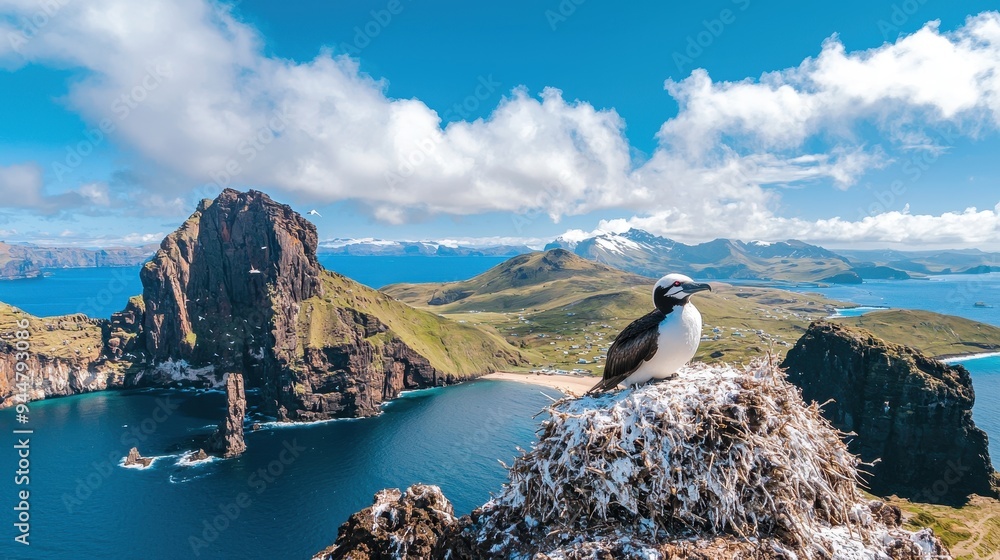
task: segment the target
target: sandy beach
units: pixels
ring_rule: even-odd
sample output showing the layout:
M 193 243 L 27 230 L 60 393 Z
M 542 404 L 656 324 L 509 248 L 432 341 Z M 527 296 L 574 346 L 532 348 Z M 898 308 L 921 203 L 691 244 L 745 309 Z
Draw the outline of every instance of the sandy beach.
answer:
M 513 381 L 538 385 L 552 388 L 567 394 L 582 395 L 599 381 L 599 376 L 583 375 L 549 375 L 528 373 L 498 372 L 482 377 L 486 379 Z

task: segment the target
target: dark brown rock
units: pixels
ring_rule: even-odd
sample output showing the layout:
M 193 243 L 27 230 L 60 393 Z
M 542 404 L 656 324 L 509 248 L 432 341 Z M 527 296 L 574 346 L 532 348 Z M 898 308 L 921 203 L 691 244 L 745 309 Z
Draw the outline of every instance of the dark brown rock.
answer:
M 239 192 L 227 188 L 214 201 L 204 200 L 182 226 L 165 238 L 155 256 L 139 271 L 144 291 L 109 320 L 92 322 L 100 340 L 72 356 L 58 355 L 51 384 L 32 389 L 30 399 L 134 385 L 217 387 L 227 371 L 242 371 L 246 387 L 260 389 L 262 411 L 285 421 L 378 415 L 381 404 L 404 390 L 446 385 L 525 361 L 524 357 L 501 340 L 477 330 L 401 304 L 384 294 L 322 269 L 316 257 L 317 239 L 316 227 L 285 204 L 278 204 L 259 191 Z M 11 404 L 14 362 L 0 337 L 0 407 Z M 51 367 L 40 354 L 37 372 Z M 0 308 L 0 332 L 2 336 L 5 316 Z
M 188 462 L 193 462 L 205 460 L 209 458 L 209 456 L 204 450 L 199 448 L 198 450 L 188 455 L 184 459 Z
M 140 295 L 131 298 L 123 311 L 113 313 L 109 321 L 103 322 L 104 331 L 104 355 L 112 360 L 119 360 L 132 359 L 143 353 L 144 347 L 142 336 L 142 329 L 145 313 L 145 305 Z
M 313 559 L 326 560 L 374 560 L 384 558 L 409 558 L 420 559 L 445 558 L 440 548 L 445 536 L 455 532 L 459 528 L 458 519 L 454 516 L 453 507 L 438 487 L 418 484 L 410 487 L 404 493 L 395 488 L 382 490 L 375 495 L 373 505 L 351 516 L 347 522 L 340 527 L 335 544 L 316 555 Z M 451 556 L 458 559 L 464 556 Z
M 247 409 L 243 376 L 239 373 L 228 373 L 226 383 L 227 405 L 227 413 L 217 429 L 209 439 L 206 445 L 209 452 L 226 458 L 240 456 L 246 449 L 244 438 L 243 422 Z
M 272 412 L 287 404 L 281 373 L 290 348 L 294 349 L 299 302 L 322 292 L 320 277 L 323 271 L 316 258 L 317 235 L 315 226 L 288 206 L 274 202 L 266 194 L 256 191 L 242 193 L 227 188 L 214 201 L 204 200 L 193 215 L 176 231 L 166 237 L 156 255 L 139 272 L 143 284 L 145 349 L 156 362 L 183 360 L 194 367 L 213 366 L 217 369 L 241 369 L 252 386 L 263 388 L 265 405 Z
M 975 399 L 971 377 L 963 367 L 947 365 L 910 348 L 882 341 L 867 331 L 826 322 L 817 322 L 812 325 L 788 354 L 782 366 L 788 369 L 789 380 L 801 387 L 804 399 L 824 403 L 823 413 L 839 430 L 856 434 L 847 438 L 849 448 L 866 462 L 877 462 L 870 470 L 872 475 L 868 482 L 873 493 L 880 495 L 895 494 L 922 502 L 945 503 L 963 502 L 970 493 L 996 497 L 996 476 L 989 457 L 987 435 L 974 424 L 971 411 Z
M 136 447 L 132 447 L 124 461 L 124 466 L 139 466 L 143 468 L 150 466 L 153 462 L 153 458 L 142 457 Z

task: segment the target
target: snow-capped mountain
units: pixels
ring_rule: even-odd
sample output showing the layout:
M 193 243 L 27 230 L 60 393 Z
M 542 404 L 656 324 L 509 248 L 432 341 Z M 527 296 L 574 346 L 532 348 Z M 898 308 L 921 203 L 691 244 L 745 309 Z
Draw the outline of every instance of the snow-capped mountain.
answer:
M 320 242 L 318 252 L 323 255 L 378 256 L 487 256 L 508 257 L 531 252 L 532 248 L 522 245 L 495 245 L 471 246 L 433 241 L 399 241 L 370 238 L 335 238 Z
M 589 259 L 646 276 L 659 276 L 672 270 L 703 278 L 785 279 L 790 280 L 821 280 L 850 270 L 851 266 L 847 259 L 827 249 L 795 240 L 776 242 L 753 241 L 748 243 L 736 240 L 720 239 L 696 245 L 688 245 L 638 229 L 632 229 L 622 233 L 605 233 L 581 240 L 556 239 L 545 248 L 563 248 Z

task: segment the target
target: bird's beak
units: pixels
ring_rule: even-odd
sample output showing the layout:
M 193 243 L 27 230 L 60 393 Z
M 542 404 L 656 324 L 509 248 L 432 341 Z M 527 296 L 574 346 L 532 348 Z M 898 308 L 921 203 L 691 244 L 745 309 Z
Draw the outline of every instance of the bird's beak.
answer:
M 683 291 L 687 294 L 692 294 L 704 291 L 711 291 L 712 289 L 710 285 L 706 283 L 698 283 L 691 282 L 683 284 Z

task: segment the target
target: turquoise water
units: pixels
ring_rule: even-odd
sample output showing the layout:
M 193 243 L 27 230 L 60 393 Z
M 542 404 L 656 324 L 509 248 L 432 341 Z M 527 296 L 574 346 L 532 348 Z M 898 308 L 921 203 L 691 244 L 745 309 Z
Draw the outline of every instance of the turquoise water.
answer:
M 854 317 L 861 316 L 870 312 L 887 308 L 884 307 L 861 306 L 859 307 L 837 309 L 835 316 L 844 317 Z
M 900 281 L 884 280 L 867 281 L 859 285 L 837 285 L 827 288 L 805 287 L 801 288 L 791 287 L 793 291 L 818 293 L 826 297 L 867 306 L 920 309 L 959 316 L 982 322 L 1000 326 L 1000 273 L 979 275 L 952 275 Z M 976 307 L 980 302 L 992 307 Z
M 4 517 L 0 558 L 62 559 L 126 558 L 125 550 L 147 560 L 262 558 L 303 559 L 333 543 L 339 526 L 352 513 L 369 505 L 376 490 L 422 482 L 440 485 L 461 515 L 469 512 L 499 490 L 506 475 L 498 461 L 512 462 L 517 446 L 529 447 L 538 421 L 534 417 L 557 392 L 518 383 L 477 381 L 453 387 L 412 393 L 387 405 L 381 417 L 266 429 L 247 433 L 248 451 L 240 458 L 187 467 L 176 465 L 180 451 L 191 448 L 193 437 L 207 434 L 223 413 L 223 395 L 156 391 L 99 393 L 32 403 L 30 427 L 36 430 L 30 441 L 31 547 L 13 544 L 12 513 L 16 489 L 12 484 L 17 459 L 11 449 L 15 436 L 4 430 L 0 463 Z M 124 456 L 133 444 L 146 456 L 165 456 L 143 471 L 111 465 Z M 13 426 L 14 411 L 0 410 L 0 425 Z M 169 415 L 157 411 L 164 399 L 173 410 Z
M 0 301 L 20 308 L 36 316 L 49 316 L 73 313 L 83 313 L 91 317 L 106 318 L 114 312 L 122 310 L 130 297 L 143 292 L 139 277 L 139 267 L 110 268 L 43 269 L 48 276 L 21 280 L 0 280 Z

